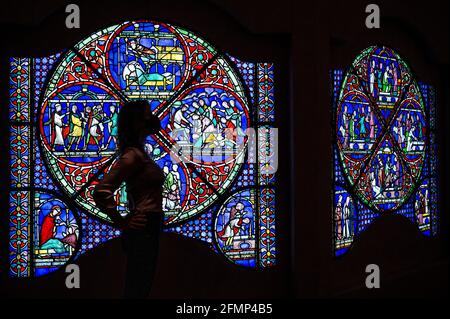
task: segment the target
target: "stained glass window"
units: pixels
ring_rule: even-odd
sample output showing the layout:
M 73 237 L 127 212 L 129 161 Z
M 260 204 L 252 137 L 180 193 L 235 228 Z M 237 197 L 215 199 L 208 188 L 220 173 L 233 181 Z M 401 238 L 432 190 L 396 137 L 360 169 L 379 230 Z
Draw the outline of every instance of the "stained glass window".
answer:
M 14 277 L 40 276 L 52 272 L 96 246 L 120 235 L 120 231 L 112 227 L 107 216 L 97 208 L 92 198 L 92 189 L 115 162 L 117 157 L 117 117 L 124 100 L 145 99 L 150 102 L 152 110 L 161 120 L 162 130 L 157 134 L 148 137 L 145 143 L 146 151 L 165 172 L 163 208 L 165 213 L 165 231 L 176 233 L 199 240 L 233 264 L 255 268 L 272 267 L 276 262 L 275 231 L 275 175 L 274 150 L 277 135 L 272 134 L 275 120 L 274 93 L 274 66 L 270 63 L 248 63 L 222 53 L 200 37 L 185 29 L 170 24 L 141 20 L 121 23 L 96 32 L 67 50 L 48 57 L 10 59 L 10 127 L 11 183 L 9 219 L 10 223 L 10 275 Z M 124 216 L 128 213 L 127 195 L 124 186 L 115 193 L 118 208 Z M 183 160 L 174 162 L 173 151 Z
M 434 88 L 426 84 L 417 82 L 405 61 L 392 49 L 380 46 L 374 46 L 366 49 L 359 54 L 347 70 L 336 69 L 331 72 L 333 89 L 334 143 L 333 147 L 334 165 L 333 219 L 334 247 L 335 255 L 339 256 L 346 252 L 357 237 L 377 218 L 385 214 L 400 214 L 415 224 L 424 236 L 434 236 L 438 231 L 437 192 L 437 162 L 435 136 L 435 95 Z

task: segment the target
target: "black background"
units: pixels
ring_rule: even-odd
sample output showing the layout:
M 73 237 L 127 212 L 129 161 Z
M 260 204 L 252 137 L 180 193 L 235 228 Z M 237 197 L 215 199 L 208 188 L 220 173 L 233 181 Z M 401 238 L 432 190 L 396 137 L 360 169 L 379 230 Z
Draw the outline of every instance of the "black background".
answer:
M 9 185 L 8 58 L 12 56 L 48 56 L 72 45 L 96 31 L 118 22 L 139 18 L 147 18 L 185 26 L 221 50 L 246 61 L 275 63 L 277 123 L 279 130 L 279 163 L 277 193 L 277 233 L 278 265 L 272 269 L 256 271 L 234 266 L 199 242 L 174 234 L 164 234 L 156 281 L 151 296 L 157 298 L 272 298 L 295 297 L 398 297 L 448 296 L 448 159 L 449 116 L 448 75 L 448 1 L 377 1 L 381 11 L 381 29 L 367 29 L 365 8 L 369 1 L 296 1 L 282 0 L 141 1 L 86 1 L 56 2 L 11 1 L 3 4 L 0 13 L 1 50 L 0 67 L 0 239 L 0 295 L 6 297 L 75 297 L 98 298 L 121 297 L 125 262 L 119 240 L 113 240 L 83 255 L 77 262 L 81 270 L 81 288 L 69 290 L 64 285 L 65 276 L 64 269 L 38 279 L 8 279 L 8 189 Z M 378 219 L 358 239 L 348 254 L 338 260 L 332 256 L 332 181 L 330 68 L 346 68 L 363 48 L 376 44 L 392 47 L 408 62 L 417 80 L 433 85 L 437 89 L 438 136 L 440 163 L 440 235 L 435 238 L 426 238 L 419 233 L 415 225 L 400 216 L 388 215 Z M 371 291 L 365 287 L 365 266 L 372 263 L 379 264 L 381 271 L 381 289 Z M 65 28 L 65 6 L 69 3 L 79 4 L 81 12 L 81 29 Z

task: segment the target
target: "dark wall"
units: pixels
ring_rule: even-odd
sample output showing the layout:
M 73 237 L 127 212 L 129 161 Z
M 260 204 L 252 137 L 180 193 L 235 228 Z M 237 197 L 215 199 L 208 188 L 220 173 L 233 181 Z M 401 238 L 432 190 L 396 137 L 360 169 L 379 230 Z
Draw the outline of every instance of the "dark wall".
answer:
M 260 272 L 233 266 L 198 242 L 173 234 L 164 234 L 157 278 L 152 295 L 157 298 L 186 297 L 254 297 L 377 296 L 412 296 L 448 294 L 448 199 L 448 122 L 448 1 L 413 1 L 405 2 L 379 1 L 382 19 L 380 30 L 365 29 L 365 1 L 337 1 L 323 2 L 278 0 L 180 1 L 129 1 L 115 3 L 110 1 L 71 1 L 79 4 L 81 11 L 81 30 L 65 29 L 64 1 L 60 5 L 19 1 L 5 3 L 0 14 L 2 41 L 0 68 L 0 100 L 3 106 L 0 110 L 0 139 L 2 150 L 8 150 L 8 78 L 8 56 L 40 56 L 52 54 L 77 42 L 94 31 L 120 21 L 136 18 L 152 18 L 184 26 L 204 37 L 218 48 L 243 60 L 275 62 L 277 119 L 280 132 L 280 154 L 277 191 L 277 221 L 279 264 L 273 269 Z M 411 223 L 398 216 L 382 216 L 357 241 L 349 253 L 344 258 L 334 259 L 332 255 L 331 193 L 332 184 L 330 88 L 329 69 L 347 67 L 361 50 L 373 44 L 384 44 L 398 51 L 409 63 L 417 79 L 436 86 L 438 94 L 441 195 L 441 235 L 431 240 L 422 236 Z M 8 159 L 5 151 L 0 158 L 1 176 L 0 221 L 0 266 L 2 279 L 0 294 L 8 296 L 53 297 L 120 297 L 122 288 L 124 260 L 119 240 L 113 240 L 79 258 L 81 273 L 81 290 L 67 290 L 64 285 L 65 273 L 61 271 L 43 278 L 14 280 L 7 277 L 8 227 L 7 223 L 8 201 Z M 371 263 L 379 264 L 382 274 L 382 288 L 375 292 L 364 287 L 365 266 Z

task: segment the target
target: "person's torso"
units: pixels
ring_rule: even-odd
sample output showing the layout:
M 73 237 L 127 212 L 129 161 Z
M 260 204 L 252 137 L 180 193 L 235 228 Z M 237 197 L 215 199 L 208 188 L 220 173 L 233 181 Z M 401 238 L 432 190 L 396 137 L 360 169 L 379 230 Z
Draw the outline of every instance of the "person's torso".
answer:
M 136 208 L 137 210 L 150 213 L 153 212 L 162 212 L 162 187 L 165 179 L 165 175 L 161 169 L 153 160 L 148 157 L 143 150 L 137 148 L 133 148 L 135 152 L 139 154 L 139 167 L 133 175 L 128 178 L 127 182 L 127 191 L 130 209 Z

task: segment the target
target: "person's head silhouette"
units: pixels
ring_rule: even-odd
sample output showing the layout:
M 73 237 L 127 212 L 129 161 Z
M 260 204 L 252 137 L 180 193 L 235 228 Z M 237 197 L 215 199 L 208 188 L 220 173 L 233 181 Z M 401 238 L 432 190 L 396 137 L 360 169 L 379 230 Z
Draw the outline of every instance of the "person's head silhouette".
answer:
M 120 151 L 122 151 L 127 147 L 142 147 L 146 137 L 151 134 L 155 134 L 162 128 L 158 117 L 152 114 L 148 101 L 144 100 L 136 100 L 134 101 L 126 102 L 119 111 L 118 127 L 119 147 Z

